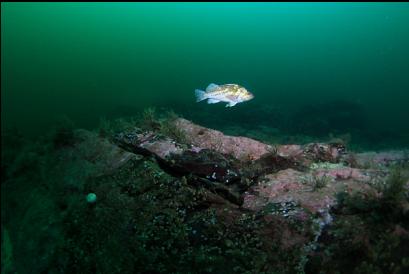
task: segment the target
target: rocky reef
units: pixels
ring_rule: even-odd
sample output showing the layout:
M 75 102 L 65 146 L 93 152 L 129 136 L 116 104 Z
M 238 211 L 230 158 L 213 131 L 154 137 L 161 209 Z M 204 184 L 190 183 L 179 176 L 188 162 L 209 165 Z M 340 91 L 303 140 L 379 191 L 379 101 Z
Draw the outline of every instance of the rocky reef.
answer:
M 156 118 L 153 112 L 145 112 L 142 119 L 116 122 L 116 127 L 107 124 L 95 131 L 64 129 L 35 144 L 2 144 L 2 236 L 2 250 L 6 251 L 7 265 L 1 268 L 8 274 L 10 268 L 20 273 L 96 273 L 347 273 L 404 273 L 409 271 L 409 152 L 395 151 L 351 153 L 343 142 L 296 144 L 267 144 L 247 137 L 231 136 L 172 115 L 163 119 Z M 95 195 L 95 202 L 91 204 L 85 200 L 88 193 Z

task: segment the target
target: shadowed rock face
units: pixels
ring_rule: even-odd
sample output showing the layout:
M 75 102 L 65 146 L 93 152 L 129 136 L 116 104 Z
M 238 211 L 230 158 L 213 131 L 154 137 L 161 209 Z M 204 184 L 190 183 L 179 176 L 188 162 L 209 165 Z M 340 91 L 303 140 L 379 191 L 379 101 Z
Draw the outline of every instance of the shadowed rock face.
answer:
M 186 150 L 181 154 L 175 154 L 170 157 L 173 161 L 172 168 L 178 169 L 184 173 L 192 173 L 200 177 L 203 177 L 211 181 L 223 182 L 227 184 L 232 183 L 240 179 L 241 173 L 239 170 L 240 166 L 239 162 L 233 157 L 229 155 L 223 155 L 217 152 L 207 149 L 203 149 L 198 152 L 194 152 L 190 150 Z
M 115 136 L 115 140 L 119 146 L 125 149 L 136 153 L 152 155 L 152 154 L 161 159 L 164 159 L 172 154 L 181 154 L 184 150 L 176 142 L 169 138 L 160 136 L 150 131 L 142 132 L 137 128 L 131 132 L 121 133 Z

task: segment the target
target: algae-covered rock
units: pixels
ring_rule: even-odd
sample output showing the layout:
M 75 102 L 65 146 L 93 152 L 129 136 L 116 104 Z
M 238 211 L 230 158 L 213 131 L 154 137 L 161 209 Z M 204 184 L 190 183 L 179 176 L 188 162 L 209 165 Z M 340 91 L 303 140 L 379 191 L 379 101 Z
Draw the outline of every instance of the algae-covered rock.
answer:
M 125 150 L 110 142 L 108 139 L 100 137 L 97 133 L 85 130 L 75 130 L 76 142 L 74 143 L 70 153 L 75 154 L 77 157 L 87 161 L 93 165 L 94 169 L 94 176 L 99 176 L 103 174 L 111 173 L 125 164 L 132 159 L 140 157 Z
M 187 120 L 177 118 L 165 123 L 147 115 L 145 129 L 137 128 L 132 122 L 113 136 L 85 130 L 74 130 L 69 143 L 59 142 L 57 146 L 52 141 L 49 151 L 30 149 L 36 152 L 29 163 L 24 156 L 17 162 L 26 164 L 10 173 L 2 187 L 2 209 L 2 272 L 17 266 L 23 271 L 81 273 L 302 273 L 310 257 L 316 253 L 324 258 L 337 259 L 330 254 L 320 254 L 334 236 L 350 247 L 348 235 L 341 235 L 346 231 L 355 237 L 353 241 L 368 243 L 354 231 L 354 226 L 362 233 L 386 219 L 394 226 L 377 226 L 377 230 L 394 235 L 390 239 L 402 250 L 403 243 L 395 243 L 408 236 L 406 218 L 408 211 L 407 192 L 409 185 L 394 184 L 387 189 L 385 178 L 390 173 L 388 165 L 405 163 L 405 153 L 350 155 L 341 143 L 322 143 L 270 145 L 249 138 L 225 135 L 221 132 L 199 126 Z M 90 207 L 84 197 L 92 192 L 99 200 Z M 389 254 L 378 251 L 388 244 L 378 244 L 373 254 Z M 36 162 L 29 173 L 21 173 L 27 165 Z M 13 246 L 5 226 L 13 233 Z M 371 242 L 377 242 L 377 235 L 373 232 Z M 365 260 L 373 263 L 371 256 L 364 255 Z M 389 238 L 381 234 L 382 242 Z M 406 262 L 393 261 L 399 266 Z M 368 251 L 365 246 L 357 250 Z M 14 211 L 5 211 L 6 206 Z M 335 236 L 326 231 L 334 231 Z
M 315 213 L 323 211 L 327 211 L 336 204 L 336 196 L 338 192 L 348 191 L 348 192 L 360 190 L 370 189 L 369 180 L 375 177 L 375 174 L 367 173 L 364 171 L 347 167 L 337 168 L 330 169 L 312 169 L 306 172 L 303 172 L 292 169 L 288 169 L 282 170 L 276 173 L 268 174 L 258 181 L 258 183 L 250 187 L 244 194 L 244 202 L 243 207 L 255 210 L 259 210 L 267 204 L 272 202 L 277 203 L 295 201 L 311 213 Z
M 180 118 L 174 121 L 175 126 L 185 133 L 186 137 L 190 143 L 198 147 L 214 150 L 224 154 L 228 154 L 238 159 L 249 160 L 254 160 L 260 158 L 262 154 L 268 153 L 272 146 L 263 143 L 246 137 L 241 137 L 224 135 L 222 132 L 197 125 L 185 119 Z
M 362 153 L 354 154 L 354 161 L 356 165 L 361 167 L 368 168 L 378 168 L 387 167 L 391 165 L 409 163 L 409 151 L 407 150 L 399 151 L 393 151 L 373 152 L 366 152 Z

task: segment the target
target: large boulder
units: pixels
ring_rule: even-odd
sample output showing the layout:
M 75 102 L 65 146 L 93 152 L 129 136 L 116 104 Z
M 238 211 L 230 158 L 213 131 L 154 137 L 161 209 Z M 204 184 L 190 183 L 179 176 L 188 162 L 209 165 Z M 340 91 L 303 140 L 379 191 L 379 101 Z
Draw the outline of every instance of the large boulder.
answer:
M 301 209 L 296 215 L 301 218 L 307 214 L 320 214 L 325 217 L 329 209 L 336 204 L 336 194 L 342 191 L 372 191 L 370 184 L 373 180 L 388 174 L 377 168 L 368 169 L 375 164 L 379 166 L 403 161 L 407 161 L 407 153 L 389 152 L 382 153 L 348 154 L 343 143 L 311 143 L 304 145 L 293 144 L 273 146 L 245 137 L 231 136 L 225 135 L 221 132 L 197 125 L 185 119 L 180 118 L 173 121 L 175 127 L 185 135 L 188 144 L 180 144 L 170 138 L 154 132 L 146 132 L 136 129 L 132 132 L 122 133 L 116 136 L 116 142 L 123 148 L 129 151 L 155 156 L 163 165 L 166 170 L 177 175 L 192 175 L 191 181 L 203 183 L 209 189 L 245 209 L 255 211 L 261 211 L 272 204 L 279 204 Z
M 228 154 L 242 161 L 254 161 L 260 159 L 263 155 L 274 153 L 281 157 L 289 159 L 297 162 L 301 165 L 308 165 L 314 162 L 319 161 L 338 162 L 345 152 L 345 147 L 340 143 L 313 143 L 305 145 L 299 145 L 295 144 L 274 146 L 246 137 L 224 135 L 222 132 L 197 125 L 185 119 L 179 118 L 174 121 L 175 126 L 184 133 L 189 143 L 197 147 L 209 149 L 217 151 L 223 154 Z

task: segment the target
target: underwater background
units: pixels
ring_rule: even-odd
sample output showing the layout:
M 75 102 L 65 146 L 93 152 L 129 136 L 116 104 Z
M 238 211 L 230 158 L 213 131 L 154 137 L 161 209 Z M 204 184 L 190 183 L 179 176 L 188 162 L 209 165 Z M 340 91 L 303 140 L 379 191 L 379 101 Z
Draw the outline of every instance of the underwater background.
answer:
M 32 273 L 264 273 L 348 273 L 409 273 L 409 3 L 1 3 L 1 274 Z M 242 85 L 256 97 L 226 109 L 225 103 L 196 102 L 195 89 L 205 90 L 210 83 Z
M 374 148 L 386 143 L 390 146 L 408 146 L 409 92 L 409 3 L 137 3 L 2 3 L 1 16 L 2 129 L 16 127 L 25 134 L 36 136 L 51 126 L 59 116 L 65 115 L 74 121 L 77 126 L 89 128 L 98 124 L 101 117 L 109 118 L 133 114 L 147 106 L 171 108 L 185 117 L 215 128 L 269 126 L 291 135 L 302 134 L 316 136 L 351 132 L 359 130 L 358 139 Z M 195 88 L 203 89 L 211 82 L 219 84 L 234 83 L 242 85 L 256 96 L 253 100 L 228 109 L 221 105 L 208 105 L 195 102 L 194 93 Z

